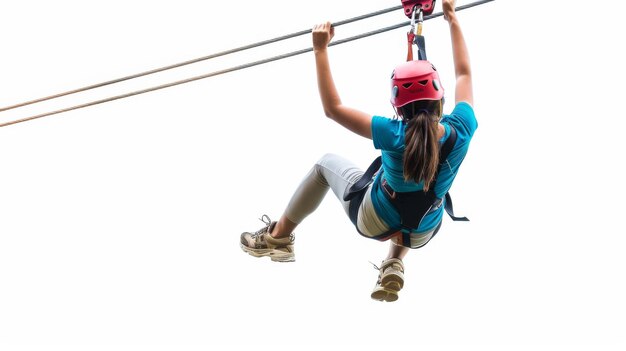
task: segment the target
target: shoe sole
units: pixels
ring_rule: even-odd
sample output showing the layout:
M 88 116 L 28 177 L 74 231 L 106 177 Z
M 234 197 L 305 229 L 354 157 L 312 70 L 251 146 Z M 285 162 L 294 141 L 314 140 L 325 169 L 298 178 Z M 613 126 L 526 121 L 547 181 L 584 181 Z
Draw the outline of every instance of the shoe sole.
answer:
M 372 292 L 371 297 L 373 299 L 379 301 L 395 302 L 398 298 L 398 295 L 396 290 L 389 290 L 381 287 Z
M 389 273 L 383 276 L 380 287 L 376 289 L 372 292 L 371 297 L 372 299 L 380 301 L 395 302 L 398 298 L 398 293 L 403 287 L 404 281 L 403 274 L 399 272 L 400 273 Z
M 403 275 L 401 272 L 395 273 L 396 272 L 392 272 L 387 274 L 386 274 L 382 277 L 381 286 L 389 290 L 398 291 L 402 289 L 403 288 L 404 280 Z
M 272 261 L 279 262 L 295 262 L 295 253 L 287 253 L 271 249 L 251 249 L 240 243 L 240 246 L 244 252 L 246 252 L 252 256 L 257 257 L 269 257 Z

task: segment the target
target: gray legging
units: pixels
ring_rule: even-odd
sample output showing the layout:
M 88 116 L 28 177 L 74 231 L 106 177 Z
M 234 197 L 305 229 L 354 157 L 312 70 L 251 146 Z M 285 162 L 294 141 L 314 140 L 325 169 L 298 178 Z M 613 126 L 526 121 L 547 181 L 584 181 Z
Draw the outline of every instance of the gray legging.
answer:
M 349 202 L 342 199 L 344 195 L 350 187 L 362 177 L 364 172 L 348 160 L 340 156 L 332 154 L 326 154 L 317 162 L 301 182 L 291 199 L 285 211 L 286 217 L 294 223 L 299 224 L 317 208 L 330 187 L 348 215 Z M 371 185 L 365 195 L 358 212 L 357 225 L 360 231 L 366 236 L 375 236 L 387 231 L 389 227 L 376 213 L 371 200 Z M 423 245 L 432 237 L 434 230 L 426 233 L 422 233 L 411 236 L 411 247 L 415 248 Z

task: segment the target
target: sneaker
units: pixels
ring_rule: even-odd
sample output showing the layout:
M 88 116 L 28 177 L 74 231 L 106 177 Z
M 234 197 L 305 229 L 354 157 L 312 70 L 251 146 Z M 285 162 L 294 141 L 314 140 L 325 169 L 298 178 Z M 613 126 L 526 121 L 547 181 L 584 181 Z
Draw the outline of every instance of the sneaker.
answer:
M 271 237 L 270 233 L 276 224 L 276 221 L 272 222 L 267 215 L 263 215 L 260 220 L 265 223 L 265 227 L 253 233 L 249 232 L 242 233 L 240 243 L 242 250 L 253 256 L 258 257 L 268 256 L 272 261 L 283 262 L 291 262 L 295 261 L 294 246 L 295 236 L 292 232 L 289 237 L 278 239 Z
M 402 260 L 394 258 L 390 258 L 383 261 L 380 268 L 374 265 L 375 268 L 379 270 L 378 280 L 374 289 L 371 295 L 371 299 L 382 301 L 392 302 L 398 300 L 398 292 L 403 288 L 404 280 L 404 266 Z

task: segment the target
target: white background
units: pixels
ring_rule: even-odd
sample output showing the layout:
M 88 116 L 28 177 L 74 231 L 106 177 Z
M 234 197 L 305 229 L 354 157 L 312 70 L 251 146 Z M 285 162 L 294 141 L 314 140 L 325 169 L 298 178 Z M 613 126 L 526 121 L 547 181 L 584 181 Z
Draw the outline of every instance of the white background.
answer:
M 469 223 L 453 223 L 446 217 L 442 231 L 427 247 L 406 256 L 406 285 L 395 304 L 375 302 L 368 297 L 378 275 L 369 262 L 381 263 L 388 245 L 358 237 L 332 194 L 297 230 L 296 263 L 280 264 L 248 256 L 239 249 L 239 233 L 260 229 L 260 215 L 278 218 L 298 183 L 315 161 L 326 152 L 338 153 L 366 167 L 376 154 L 369 141 L 353 135 L 324 117 L 317 93 L 312 53 L 180 86 L 0 129 L 0 350 L 225 349 L 246 346 L 256 349 L 300 349 L 322 345 L 344 345 L 376 350 L 406 345 L 418 349 L 519 349 L 618 349 L 626 343 L 623 206 L 622 98 L 624 76 L 619 2 L 500 0 L 458 13 L 472 58 L 478 131 L 452 190 L 456 212 L 472 219 Z M 202 56 L 309 28 L 324 20 L 336 21 L 398 5 L 400 1 L 173 1 L 28 1 L 4 1 L 0 6 L 0 106 L 4 106 Z M 329 49 L 333 71 L 343 102 L 372 114 L 391 115 L 388 79 L 393 67 L 406 58 L 404 28 Z M 177 80 L 310 46 L 310 35 L 161 74 L 25 108 L 0 113 L 2 122 Z M 440 17 L 424 24 L 428 54 L 440 71 L 449 103 L 453 100 L 454 76 L 447 25 Z M 407 21 L 400 11 L 336 29 L 336 39 Z

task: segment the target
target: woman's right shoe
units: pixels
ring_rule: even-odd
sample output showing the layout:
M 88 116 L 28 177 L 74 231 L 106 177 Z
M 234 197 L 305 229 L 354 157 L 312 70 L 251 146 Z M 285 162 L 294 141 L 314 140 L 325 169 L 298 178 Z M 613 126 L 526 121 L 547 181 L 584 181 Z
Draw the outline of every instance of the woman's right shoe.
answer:
M 370 297 L 374 300 L 392 302 L 398 300 L 398 292 L 403 288 L 404 282 L 404 266 L 402 260 L 395 258 L 391 258 L 383 261 L 380 267 L 376 267 L 379 271 L 379 276 L 375 287 Z

